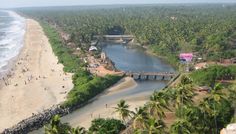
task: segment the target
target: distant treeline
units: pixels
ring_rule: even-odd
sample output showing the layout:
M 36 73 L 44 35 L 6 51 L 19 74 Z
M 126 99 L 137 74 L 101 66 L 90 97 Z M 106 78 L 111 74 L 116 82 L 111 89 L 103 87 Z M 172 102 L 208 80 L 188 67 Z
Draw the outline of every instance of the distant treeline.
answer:
M 120 33 L 135 35 L 137 41 L 143 45 L 148 47 L 156 54 L 170 58 L 171 62 L 176 62 L 177 56 L 180 52 L 198 52 L 199 55 L 205 59 L 210 60 L 218 60 L 221 58 L 230 58 L 236 56 L 236 5 L 208 4 L 194 4 L 192 5 L 156 5 L 116 6 L 112 8 L 107 6 L 103 7 L 79 7 L 37 8 L 33 9 L 29 8 L 22 9 L 18 9 L 18 11 L 41 20 L 43 20 L 55 25 L 58 26 L 71 35 L 71 40 L 79 45 L 83 43 L 88 43 L 93 39 L 93 35 L 107 34 L 120 29 Z

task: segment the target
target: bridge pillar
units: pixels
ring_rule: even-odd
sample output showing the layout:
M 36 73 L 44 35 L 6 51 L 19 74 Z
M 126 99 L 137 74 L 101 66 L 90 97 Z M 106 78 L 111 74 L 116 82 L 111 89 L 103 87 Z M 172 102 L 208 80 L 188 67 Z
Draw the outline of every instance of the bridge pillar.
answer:
M 151 75 L 148 75 L 147 78 L 147 80 L 151 80 L 152 79 Z
M 162 80 L 166 79 L 165 78 L 165 76 L 162 76 Z
M 154 80 L 154 76 L 153 75 L 149 75 L 148 80 Z
M 138 79 L 141 80 L 141 74 L 138 74 Z

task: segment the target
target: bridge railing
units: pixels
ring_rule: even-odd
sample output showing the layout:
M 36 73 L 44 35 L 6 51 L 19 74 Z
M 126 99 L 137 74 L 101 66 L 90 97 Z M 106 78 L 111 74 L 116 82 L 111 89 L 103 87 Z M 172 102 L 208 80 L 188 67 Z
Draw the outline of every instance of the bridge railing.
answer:
M 134 36 L 132 35 L 95 35 L 92 37 L 97 38 L 103 37 L 106 38 L 134 38 Z
M 127 76 L 129 76 L 137 80 L 169 80 L 176 76 L 178 74 L 171 72 L 125 72 L 124 74 Z

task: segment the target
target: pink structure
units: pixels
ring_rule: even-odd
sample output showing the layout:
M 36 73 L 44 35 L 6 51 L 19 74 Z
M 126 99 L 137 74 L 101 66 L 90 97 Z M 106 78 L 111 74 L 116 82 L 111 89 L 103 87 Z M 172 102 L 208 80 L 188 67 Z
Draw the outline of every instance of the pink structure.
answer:
M 180 60 L 185 61 L 192 61 L 193 55 L 193 53 L 181 53 L 179 56 Z

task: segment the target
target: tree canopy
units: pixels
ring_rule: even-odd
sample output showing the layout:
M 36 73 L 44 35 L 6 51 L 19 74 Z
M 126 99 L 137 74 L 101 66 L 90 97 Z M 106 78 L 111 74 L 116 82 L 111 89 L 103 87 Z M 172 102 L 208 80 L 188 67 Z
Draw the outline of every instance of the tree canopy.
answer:
M 236 34 L 236 5 L 228 5 L 222 6 L 222 4 L 195 4 L 191 5 L 147 5 L 104 7 L 68 7 L 28 9 L 17 9 L 27 15 L 47 22 L 63 30 L 71 35 L 71 39 L 79 45 L 82 43 L 88 43 L 93 39 L 93 35 L 112 34 L 131 34 L 135 36 L 136 41 L 142 45 L 146 46 L 156 54 L 169 57 L 169 60 L 177 60 L 177 55 L 181 52 L 197 52 L 202 57 L 208 60 L 218 60 L 221 58 L 230 58 L 236 56 L 235 44 Z

